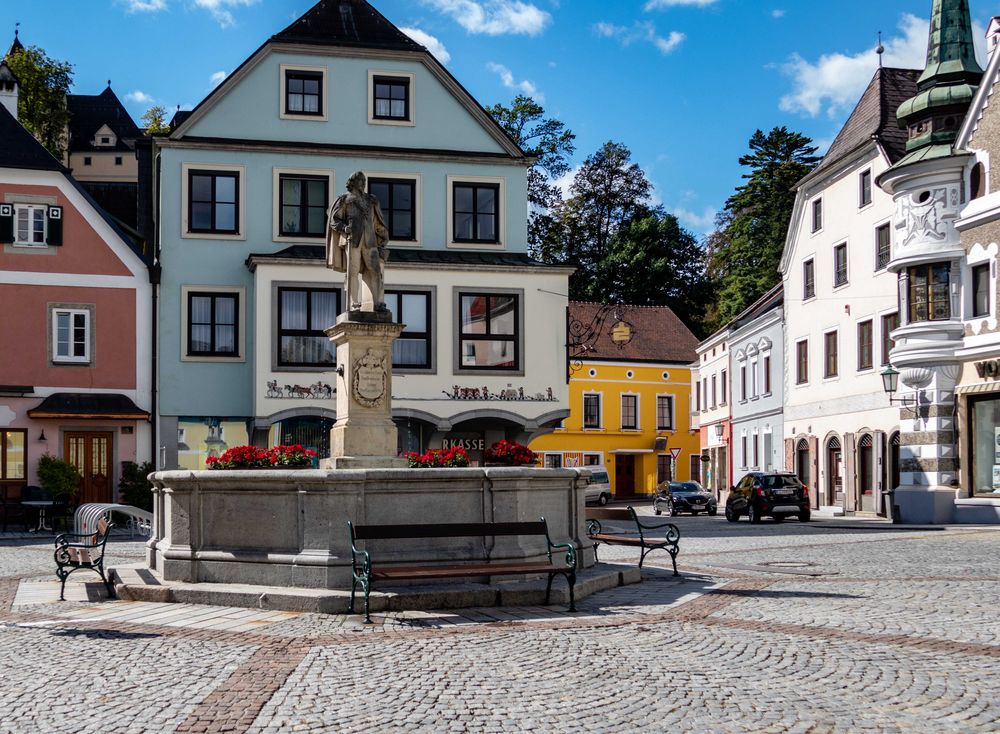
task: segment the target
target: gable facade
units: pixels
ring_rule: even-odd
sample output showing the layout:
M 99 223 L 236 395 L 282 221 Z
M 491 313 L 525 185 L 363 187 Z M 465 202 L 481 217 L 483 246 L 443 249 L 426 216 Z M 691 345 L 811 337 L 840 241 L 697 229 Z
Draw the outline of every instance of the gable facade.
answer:
M 554 427 L 568 410 L 564 355 L 567 269 L 542 266 L 527 257 L 527 170 L 530 162 L 426 50 L 339 43 L 292 43 L 274 39 L 263 46 L 165 138 L 153 138 L 158 216 L 156 234 L 161 263 L 160 404 L 168 467 L 180 465 L 180 435 L 228 436 L 223 445 L 301 442 L 328 456 L 328 430 L 335 417 L 333 353 L 323 331 L 344 309 L 343 276 L 325 269 L 324 239 L 327 209 L 355 170 L 366 173 L 370 192 L 380 198 L 390 231 L 390 257 L 385 276 L 390 308 L 407 326 L 395 356 L 393 405 L 402 451 L 435 449 L 457 440 L 489 444 L 504 437 L 525 441 Z M 224 446 L 205 441 L 184 464 L 203 465 L 206 457 Z M 355 1 L 355 17 L 367 10 Z

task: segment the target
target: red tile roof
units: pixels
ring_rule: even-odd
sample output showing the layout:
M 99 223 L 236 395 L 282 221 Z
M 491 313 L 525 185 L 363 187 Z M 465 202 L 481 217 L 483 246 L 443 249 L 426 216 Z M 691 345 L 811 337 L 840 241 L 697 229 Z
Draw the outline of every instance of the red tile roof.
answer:
M 571 301 L 569 305 L 570 323 L 569 341 L 577 347 L 570 346 L 570 359 L 600 359 L 604 360 L 677 363 L 690 363 L 696 360 L 698 340 L 669 307 L 624 305 L 608 306 L 599 303 Z M 632 339 L 626 343 L 616 343 L 612 338 L 612 330 L 620 320 L 630 327 Z

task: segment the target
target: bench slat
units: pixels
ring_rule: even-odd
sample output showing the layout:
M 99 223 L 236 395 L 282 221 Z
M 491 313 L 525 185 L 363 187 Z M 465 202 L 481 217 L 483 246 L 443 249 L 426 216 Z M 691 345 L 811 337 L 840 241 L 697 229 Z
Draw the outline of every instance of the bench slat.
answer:
M 611 508 L 597 508 L 587 507 L 585 511 L 585 519 L 600 519 L 624 521 L 632 521 L 633 517 L 629 509 Z
M 545 562 L 532 562 L 530 563 L 492 564 L 426 567 L 394 567 L 374 568 L 372 574 L 375 578 L 384 579 L 421 579 L 502 575 L 557 571 L 566 571 L 565 565 L 559 566 Z
M 432 525 L 402 524 L 390 525 L 354 525 L 354 537 L 360 540 L 379 539 L 470 537 L 529 535 L 546 535 L 546 523 L 532 522 L 488 523 L 447 523 Z

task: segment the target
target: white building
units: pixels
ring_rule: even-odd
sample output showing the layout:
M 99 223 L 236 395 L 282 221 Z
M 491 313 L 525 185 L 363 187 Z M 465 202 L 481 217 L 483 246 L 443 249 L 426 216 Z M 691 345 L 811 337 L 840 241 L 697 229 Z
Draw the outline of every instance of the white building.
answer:
M 692 367 L 692 388 L 694 411 L 691 425 L 699 428 L 702 457 L 702 473 L 701 480 L 704 486 L 721 498 L 731 485 L 732 463 L 730 440 L 729 376 L 730 366 L 730 356 L 728 347 L 729 331 L 728 326 L 721 329 L 697 346 L 697 367 Z
M 917 71 L 880 68 L 819 166 L 800 182 L 780 267 L 784 286 L 785 332 L 784 367 L 785 382 L 784 429 L 787 468 L 796 471 L 810 489 L 815 507 L 835 512 L 884 512 L 883 490 L 896 486 L 898 473 L 899 413 L 883 392 L 880 372 L 889 362 L 890 332 L 898 326 L 897 278 L 888 268 L 894 243 L 892 220 L 895 208 L 891 197 L 874 185 L 877 178 L 903 156 L 907 133 L 896 125 L 895 112 L 900 103 L 915 92 Z

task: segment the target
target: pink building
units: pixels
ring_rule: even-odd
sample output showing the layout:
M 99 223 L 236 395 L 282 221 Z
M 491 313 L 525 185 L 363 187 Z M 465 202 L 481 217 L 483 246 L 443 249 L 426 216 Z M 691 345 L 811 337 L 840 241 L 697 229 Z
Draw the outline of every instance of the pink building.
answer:
M 150 271 L 138 248 L 111 217 L 99 208 L 75 179 L 19 123 L 11 112 L 17 104 L 0 106 L 0 490 L 14 498 L 25 485 L 37 484 L 37 461 L 46 453 L 74 462 L 84 475 L 78 501 L 114 501 L 122 461 L 149 461 L 152 457 L 150 413 L 153 399 L 151 363 L 153 331 Z

